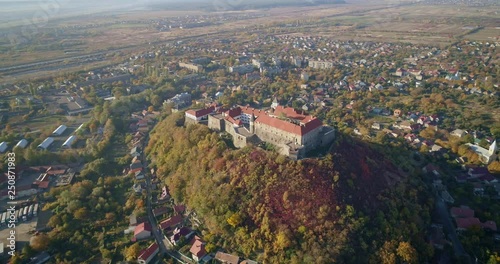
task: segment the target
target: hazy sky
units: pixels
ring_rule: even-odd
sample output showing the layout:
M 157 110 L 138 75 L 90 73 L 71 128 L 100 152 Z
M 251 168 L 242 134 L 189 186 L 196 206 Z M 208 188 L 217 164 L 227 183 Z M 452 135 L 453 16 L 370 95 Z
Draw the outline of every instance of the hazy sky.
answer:
M 49 18 L 53 18 L 77 15 L 85 15 L 99 13 L 114 10 L 134 10 L 146 8 L 151 3 L 160 2 L 157 0 L 84 0 L 86 1 L 77 0 L 0 0 L 0 22 L 10 24 L 13 26 L 23 21 L 30 20 L 37 16 L 45 16 Z M 163 3 L 174 2 L 179 0 L 162 0 Z

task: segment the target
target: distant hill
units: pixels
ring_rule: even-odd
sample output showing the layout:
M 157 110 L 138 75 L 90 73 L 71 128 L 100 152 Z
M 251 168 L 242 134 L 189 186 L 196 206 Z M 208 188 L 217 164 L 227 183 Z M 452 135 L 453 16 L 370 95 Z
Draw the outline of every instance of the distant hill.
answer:
M 176 1 L 159 3 L 161 2 L 155 2 L 148 5 L 153 9 L 178 10 L 194 10 L 217 11 L 239 11 L 253 9 L 261 9 L 291 6 L 309 6 L 329 4 L 345 4 L 345 0 L 276 0 L 272 1 L 260 0 L 253 1 L 235 0 L 215 0 L 211 1 L 195 0 L 190 1 Z
M 424 185 L 418 178 L 405 175 L 384 155 L 367 144 L 346 138 L 338 140 L 332 153 L 323 159 L 289 160 L 283 156 L 252 147 L 236 150 L 229 149 L 224 141 L 204 125 L 191 125 L 186 128 L 177 126 L 182 122 L 182 115 L 173 115 L 158 124 L 151 136 L 146 152 L 152 157 L 161 181 L 166 183 L 176 202 L 185 204 L 196 212 L 203 224 L 203 229 L 211 248 L 223 247 L 230 252 L 236 252 L 264 263 L 381 263 L 386 253 L 396 258 L 398 245 L 409 246 L 416 264 L 426 262 L 432 253 L 427 250 L 423 231 L 430 220 L 429 194 L 425 191 Z

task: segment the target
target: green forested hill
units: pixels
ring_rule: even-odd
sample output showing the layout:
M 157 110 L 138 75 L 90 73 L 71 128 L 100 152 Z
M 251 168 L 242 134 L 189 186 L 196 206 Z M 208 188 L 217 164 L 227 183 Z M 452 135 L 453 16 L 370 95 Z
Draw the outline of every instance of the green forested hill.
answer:
M 401 182 L 389 185 L 384 177 L 386 169 L 396 175 L 396 166 L 384 159 L 383 155 L 361 143 L 340 138 L 333 153 L 322 159 L 312 159 L 292 161 L 275 153 L 249 147 L 238 150 L 229 149 L 224 141 L 206 127 L 201 125 L 180 126 L 182 115 L 172 115 L 158 124 L 151 135 L 149 145 L 146 151 L 158 169 L 158 175 L 169 187 L 176 202 L 183 203 L 196 212 L 203 222 L 203 237 L 209 244 L 206 248 L 214 250 L 219 247 L 266 263 L 395 263 L 399 262 L 418 263 L 432 256 L 432 248 L 424 242 L 425 227 L 430 221 L 429 211 L 432 201 L 424 190 L 423 183 L 416 177 L 401 177 Z M 354 150 L 358 155 L 351 155 Z

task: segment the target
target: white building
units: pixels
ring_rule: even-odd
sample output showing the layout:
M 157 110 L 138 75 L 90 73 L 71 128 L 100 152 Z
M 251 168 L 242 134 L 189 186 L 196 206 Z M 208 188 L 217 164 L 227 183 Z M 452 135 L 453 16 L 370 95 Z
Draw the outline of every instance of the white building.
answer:
M 21 139 L 15 146 L 14 148 L 18 148 L 17 147 L 25 149 L 29 142 L 25 139 Z
M 71 136 L 62 144 L 62 148 L 66 148 L 67 149 L 71 148 L 72 145 L 76 139 L 76 136 L 73 135 Z
M 329 69 L 334 67 L 334 63 L 330 61 L 315 61 L 311 60 L 310 62 L 309 60 L 308 66 L 315 69 Z
M 0 143 L 0 153 L 2 153 L 6 151 L 8 147 L 8 143 L 4 142 Z
M 254 71 L 254 66 L 251 64 L 244 64 L 246 65 L 242 65 L 231 67 L 229 67 L 229 72 L 233 73 L 234 72 L 238 72 L 236 73 L 243 74 L 250 73 Z
M 483 163 L 488 164 L 495 160 L 496 159 L 496 155 L 497 145 L 496 140 L 490 145 L 489 149 L 486 149 L 474 144 L 469 143 L 465 144 L 470 147 L 474 152 L 478 154 L 480 158 Z
M 40 150 L 47 150 L 50 145 L 54 142 L 54 138 L 50 137 L 46 138 L 40 145 L 39 144 L 37 148 Z
M 456 129 L 450 133 L 450 135 L 455 136 L 461 138 L 465 136 L 466 134 L 466 132 L 464 130 L 460 129 Z
M 67 128 L 65 125 L 60 125 L 52 134 L 56 136 L 59 136 L 63 134 Z

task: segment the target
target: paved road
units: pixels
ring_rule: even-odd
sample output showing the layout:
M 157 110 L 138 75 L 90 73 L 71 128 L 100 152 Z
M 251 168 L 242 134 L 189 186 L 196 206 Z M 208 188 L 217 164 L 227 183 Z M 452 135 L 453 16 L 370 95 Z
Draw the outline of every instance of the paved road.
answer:
M 452 241 L 456 256 L 464 255 L 466 254 L 458 238 L 457 234 L 450 216 L 446 205 L 443 200 L 439 197 L 436 197 L 436 208 L 439 216 L 441 220 L 446 232 L 448 233 L 450 238 Z
M 158 227 L 157 223 L 152 211 L 152 207 L 151 200 L 152 196 L 151 191 L 151 175 L 148 170 L 148 165 L 144 151 L 142 153 L 142 159 L 146 177 L 147 191 L 147 210 L 149 221 L 152 227 L 152 232 L 154 236 L 159 247 L 160 256 L 165 255 L 163 254 L 167 253 L 167 249 L 165 246 L 161 232 Z M 147 142 L 149 138 L 149 135 L 146 135 L 145 142 Z M 145 143 L 143 146 L 147 145 Z
M 461 243 L 458 238 L 456 231 L 447 207 L 443 200 L 437 195 L 435 195 L 435 203 L 436 209 L 445 230 L 452 242 L 454 250 L 455 256 L 459 257 L 464 256 L 468 258 L 470 264 L 470 257 L 464 249 Z
M 172 246 L 168 240 L 164 239 L 163 235 L 161 231 L 158 227 L 158 224 L 153 214 L 152 204 L 151 181 L 151 175 L 149 169 L 150 169 L 144 152 L 143 150 L 142 156 L 143 164 L 146 176 L 147 192 L 147 209 L 148 217 L 152 227 L 152 232 L 158 245 L 159 245 L 159 249 L 160 257 L 166 254 L 175 259 L 181 263 L 190 263 L 190 259 L 187 259 L 176 251 L 172 250 Z M 144 147 L 146 145 L 149 139 L 149 135 L 146 135 Z

